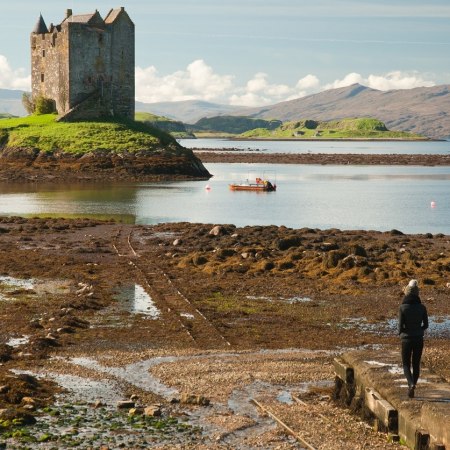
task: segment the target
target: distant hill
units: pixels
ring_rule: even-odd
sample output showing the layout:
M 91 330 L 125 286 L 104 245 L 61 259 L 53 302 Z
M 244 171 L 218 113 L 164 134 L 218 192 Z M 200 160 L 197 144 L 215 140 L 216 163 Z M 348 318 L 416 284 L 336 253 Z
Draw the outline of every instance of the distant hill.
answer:
M 450 85 L 443 85 L 402 90 L 380 91 L 356 84 L 348 87 L 329 90 L 305 97 L 269 106 L 254 108 L 245 108 L 194 100 L 175 102 L 148 103 L 136 102 L 136 111 L 146 112 L 191 124 L 203 118 L 226 115 L 243 116 L 264 119 L 276 119 L 284 122 L 307 118 L 322 121 L 338 120 L 350 117 L 371 117 L 383 121 L 390 130 L 407 131 L 437 139 L 450 139 Z M 23 91 L 0 89 L 0 112 L 21 116 L 26 114 L 21 102 Z
M 308 119 L 283 123 L 277 128 L 272 130 L 264 128 L 253 129 L 240 135 L 239 138 L 258 139 L 294 139 L 335 140 L 339 139 L 386 140 L 413 140 L 428 139 L 412 133 L 401 131 L 390 131 L 383 122 L 372 118 L 347 118 L 347 119 L 328 121 L 320 121 Z
M 231 114 L 236 115 L 247 115 L 255 118 L 278 119 L 285 121 L 291 121 L 300 118 L 307 118 L 326 121 L 342 119 L 348 117 L 371 117 L 383 121 L 390 130 L 407 131 L 437 139 L 450 139 L 450 85 L 444 85 L 403 90 L 380 91 L 356 84 L 347 87 L 329 90 L 313 95 L 260 108 L 247 108 Z
M 195 132 L 201 131 L 221 133 L 239 134 L 258 128 L 264 128 L 268 130 L 273 130 L 282 125 L 282 122 L 278 120 L 268 120 L 237 116 L 231 116 L 225 115 L 223 116 L 219 116 L 208 118 L 203 118 L 192 125 L 188 125 L 188 128 Z
M 149 103 L 136 102 L 136 111 L 149 112 L 158 115 L 163 116 L 186 123 L 194 123 L 200 119 L 206 117 L 219 116 L 217 115 L 229 114 L 243 108 L 241 107 L 217 104 L 198 100 L 190 100 L 188 101 L 169 102 Z
M 0 113 L 0 119 L 3 119 L 14 118 L 18 116 L 11 115 L 13 114 L 5 113 Z
M 185 126 L 182 122 L 174 120 L 168 118 L 163 116 L 159 116 L 151 113 L 143 112 L 135 112 L 135 120 L 143 122 L 164 131 L 169 133 L 176 138 L 190 138 L 194 137 L 193 134 L 187 131 Z
M 8 113 L 15 116 L 23 116 L 27 114 L 25 109 L 22 104 L 22 96 L 25 91 L 18 90 L 0 89 L 0 113 Z

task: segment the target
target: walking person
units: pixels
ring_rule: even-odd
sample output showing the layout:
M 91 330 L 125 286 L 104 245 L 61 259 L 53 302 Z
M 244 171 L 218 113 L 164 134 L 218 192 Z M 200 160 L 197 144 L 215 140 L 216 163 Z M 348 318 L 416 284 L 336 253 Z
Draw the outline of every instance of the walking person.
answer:
M 420 364 L 424 343 L 424 332 L 428 327 L 428 316 L 426 307 L 421 302 L 419 295 L 419 289 L 417 280 L 411 280 L 405 288 L 405 295 L 399 309 L 398 332 L 401 338 L 401 350 L 403 370 L 408 383 L 408 396 L 413 399 L 415 389 L 420 373 Z

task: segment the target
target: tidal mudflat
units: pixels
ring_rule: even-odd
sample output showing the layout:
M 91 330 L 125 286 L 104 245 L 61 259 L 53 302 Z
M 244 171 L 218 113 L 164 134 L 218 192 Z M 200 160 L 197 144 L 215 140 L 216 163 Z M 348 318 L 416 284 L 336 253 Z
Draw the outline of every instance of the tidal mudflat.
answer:
M 426 342 L 424 364 L 449 381 L 448 326 L 450 315 L 450 237 L 442 234 L 407 235 L 396 230 L 381 232 L 299 229 L 271 226 L 246 226 L 177 223 L 156 225 L 128 225 L 90 220 L 27 219 L 0 218 L 0 312 L 2 319 L 0 350 L 0 444 L 9 448 L 204 448 L 301 448 L 300 444 L 250 402 L 252 398 L 269 408 L 300 434 L 319 448 L 401 448 L 331 401 L 334 375 L 331 363 L 334 356 L 349 348 L 396 349 L 399 341 L 393 325 L 404 286 L 411 277 L 419 279 L 422 297 L 436 323 Z M 297 396 L 308 405 L 293 401 Z M 328 417 L 328 426 L 319 417 Z

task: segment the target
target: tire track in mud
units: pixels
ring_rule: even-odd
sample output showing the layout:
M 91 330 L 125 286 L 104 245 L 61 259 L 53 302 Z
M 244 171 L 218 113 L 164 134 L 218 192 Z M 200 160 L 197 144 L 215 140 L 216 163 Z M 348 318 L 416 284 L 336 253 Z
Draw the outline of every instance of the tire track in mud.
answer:
M 141 258 L 136 250 L 133 246 L 132 239 L 133 230 L 131 228 L 127 234 L 124 225 L 119 228 L 112 245 L 118 256 L 124 258 L 128 259 L 128 263 L 134 266 L 144 281 L 145 287 L 152 299 L 157 303 L 159 308 L 168 312 L 172 318 L 183 330 L 190 341 L 200 348 L 205 349 L 218 349 L 231 348 L 231 344 L 226 339 L 219 331 L 192 303 L 180 290 L 174 283 L 170 276 L 166 273 L 153 261 L 147 258 Z

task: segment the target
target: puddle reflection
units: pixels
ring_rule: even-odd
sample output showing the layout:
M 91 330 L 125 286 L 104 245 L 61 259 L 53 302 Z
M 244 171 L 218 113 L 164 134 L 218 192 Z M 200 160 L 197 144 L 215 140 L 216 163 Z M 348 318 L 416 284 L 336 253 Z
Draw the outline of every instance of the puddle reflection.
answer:
M 132 285 L 128 285 L 122 288 L 116 298 L 123 303 L 127 310 L 135 314 L 139 314 L 144 315 L 153 320 L 159 319 L 161 313 L 154 303 L 151 297 L 140 284 L 132 284 Z

